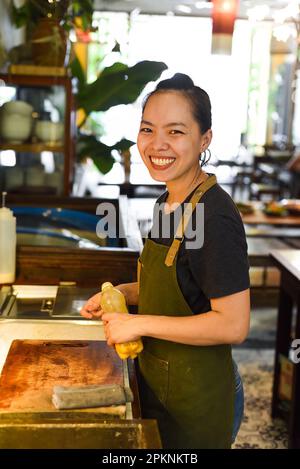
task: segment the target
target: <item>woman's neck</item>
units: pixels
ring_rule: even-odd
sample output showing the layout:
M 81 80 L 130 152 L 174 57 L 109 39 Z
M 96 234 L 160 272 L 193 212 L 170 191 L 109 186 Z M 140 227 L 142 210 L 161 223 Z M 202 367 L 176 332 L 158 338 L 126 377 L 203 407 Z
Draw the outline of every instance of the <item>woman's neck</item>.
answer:
M 168 195 L 166 201 L 169 205 L 176 203 L 180 204 L 183 203 L 187 196 L 200 184 L 205 181 L 208 177 L 207 173 L 202 170 L 200 166 L 199 167 L 194 175 L 186 179 L 184 186 L 182 182 L 176 181 L 171 181 L 166 184 L 167 185 Z

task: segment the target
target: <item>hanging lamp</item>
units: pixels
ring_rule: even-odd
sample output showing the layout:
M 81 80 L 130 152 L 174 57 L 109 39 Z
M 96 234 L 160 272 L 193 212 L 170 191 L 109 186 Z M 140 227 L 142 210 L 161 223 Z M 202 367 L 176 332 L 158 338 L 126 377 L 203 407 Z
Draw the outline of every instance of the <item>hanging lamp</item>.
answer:
M 235 20 L 237 15 L 239 4 L 239 0 L 212 0 L 213 7 L 212 12 L 212 54 L 231 55 L 232 47 L 232 40 Z

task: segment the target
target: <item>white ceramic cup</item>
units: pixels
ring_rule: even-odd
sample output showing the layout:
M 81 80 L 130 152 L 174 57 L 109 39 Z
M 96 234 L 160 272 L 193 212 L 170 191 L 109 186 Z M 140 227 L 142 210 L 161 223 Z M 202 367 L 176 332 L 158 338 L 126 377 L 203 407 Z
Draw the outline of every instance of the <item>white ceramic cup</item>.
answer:
M 35 127 L 35 136 L 40 140 L 47 143 L 54 143 L 59 142 L 63 140 L 64 128 L 64 124 L 61 122 L 41 121 L 37 121 Z

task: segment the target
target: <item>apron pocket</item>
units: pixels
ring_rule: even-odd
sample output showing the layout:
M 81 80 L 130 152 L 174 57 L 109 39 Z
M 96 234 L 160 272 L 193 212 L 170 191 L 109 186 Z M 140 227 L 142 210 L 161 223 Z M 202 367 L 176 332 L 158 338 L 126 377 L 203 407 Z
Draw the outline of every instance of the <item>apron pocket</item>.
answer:
M 165 404 L 168 396 L 169 380 L 169 362 L 158 358 L 146 350 L 142 350 L 144 351 L 139 355 L 139 364 L 140 370 L 145 380 L 156 396 L 162 404 Z

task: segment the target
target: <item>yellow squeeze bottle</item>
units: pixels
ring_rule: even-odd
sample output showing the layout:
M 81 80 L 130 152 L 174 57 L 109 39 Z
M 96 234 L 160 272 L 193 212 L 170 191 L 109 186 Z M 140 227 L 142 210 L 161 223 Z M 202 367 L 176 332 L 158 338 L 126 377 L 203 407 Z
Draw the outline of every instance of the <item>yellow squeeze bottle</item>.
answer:
M 102 283 L 101 291 L 102 293 L 100 301 L 100 305 L 102 310 L 107 313 L 111 313 L 115 312 L 122 313 L 128 313 L 128 311 L 124 295 L 116 288 L 109 282 Z M 121 359 L 136 358 L 137 354 L 143 350 L 143 344 L 141 339 L 136 341 L 132 341 L 120 344 L 115 344 L 115 348 L 118 354 Z

